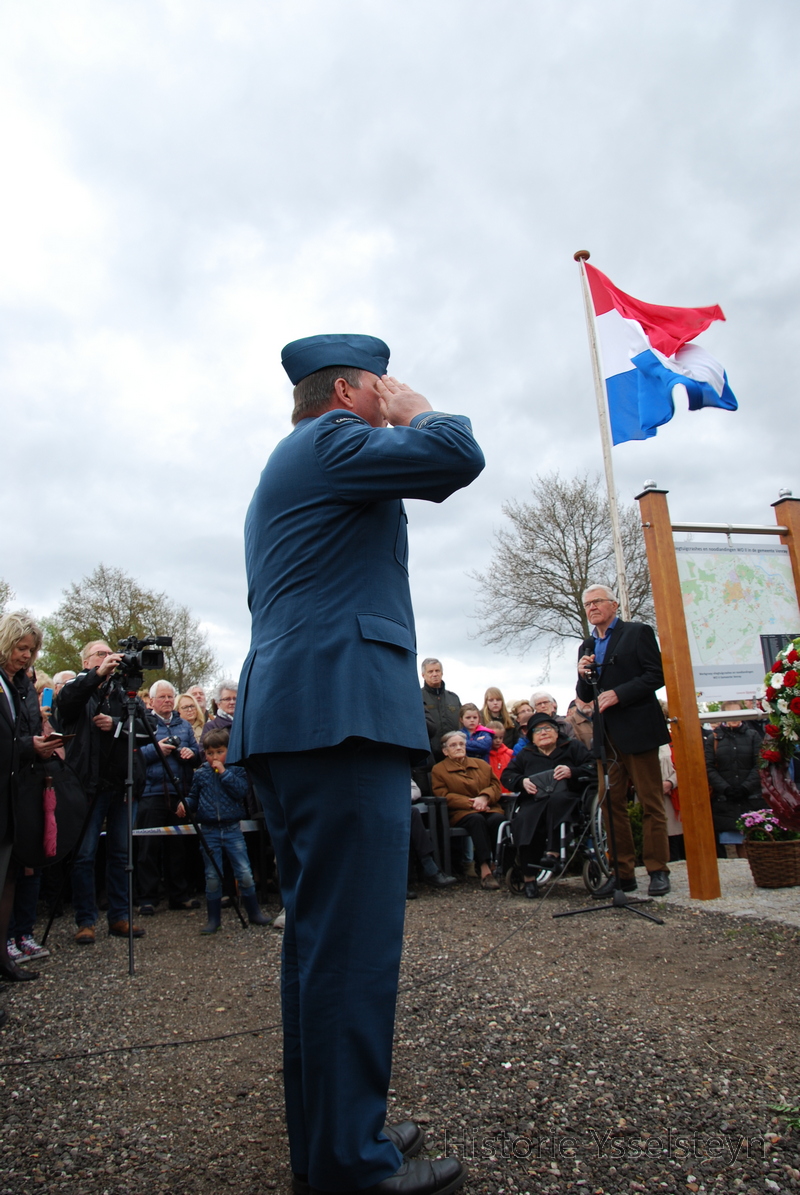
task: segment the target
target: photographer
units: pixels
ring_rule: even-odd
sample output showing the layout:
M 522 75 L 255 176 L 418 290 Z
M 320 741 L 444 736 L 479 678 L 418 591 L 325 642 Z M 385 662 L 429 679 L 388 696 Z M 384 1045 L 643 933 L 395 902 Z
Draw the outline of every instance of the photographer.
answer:
M 82 671 L 64 685 L 54 700 L 58 722 L 65 735 L 75 735 L 67 744 L 67 760 L 79 777 L 94 805 L 72 868 L 72 889 L 77 931 L 74 941 L 81 945 L 94 944 L 98 914 L 95 886 L 95 862 L 101 831 L 106 821 L 106 883 L 109 935 L 128 937 L 127 832 L 127 813 L 125 801 L 125 782 L 127 771 L 127 753 L 126 710 L 123 696 L 109 681 L 123 657 L 102 641 L 92 641 L 82 651 Z M 145 772 L 138 751 L 133 757 L 137 768 L 135 796 L 141 792 Z M 133 935 L 140 938 L 145 931 L 134 926 Z
M 146 780 L 137 818 L 137 829 L 141 829 L 179 824 L 174 812 L 178 805 L 188 794 L 193 772 L 200 764 L 200 753 L 192 728 L 175 710 L 175 689 L 167 680 L 158 680 L 150 688 L 151 710 L 155 720 L 154 733 L 158 746 L 147 743 L 140 752 L 146 766 Z M 159 901 L 162 867 L 166 884 L 170 909 L 197 909 L 201 902 L 190 898 L 185 865 L 185 843 L 180 836 L 164 838 L 153 835 L 139 838 L 136 871 L 138 902 L 142 916 L 152 915 Z M 176 780 L 179 796 L 165 774 L 164 764 Z

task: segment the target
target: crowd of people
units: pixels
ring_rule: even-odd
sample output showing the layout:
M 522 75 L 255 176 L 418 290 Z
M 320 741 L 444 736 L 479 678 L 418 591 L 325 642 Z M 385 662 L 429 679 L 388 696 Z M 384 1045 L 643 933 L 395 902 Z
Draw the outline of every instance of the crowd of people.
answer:
M 513 808 L 512 832 L 528 898 L 538 896 L 537 872 L 557 860 L 558 827 L 571 816 L 582 791 L 595 780 L 593 705 L 581 687 L 563 716 L 553 695 L 542 689 L 509 703 L 498 687 L 487 688 L 481 702 L 464 702 L 445 685 L 441 661 L 430 657 L 422 661 L 422 698 L 430 743 L 429 759 L 412 772 L 410 874 L 439 889 L 458 882 L 439 868 L 424 801 L 431 795 L 446 800 L 449 825 L 467 831 L 466 846 L 456 868 L 488 890 L 498 890 L 495 845 L 500 824 Z M 250 923 L 282 928 L 282 920 L 265 916 L 258 903 L 253 864 L 240 823 L 261 814 L 245 769 L 226 765 L 228 738 L 236 710 L 238 682 L 225 678 L 210 695 L 199 683 L 180 693 L 164 679 L 139 692 L 141 714 L 135 754 L 136 828 L 150 833 L 136 836 L 134 884 L 139 921 L 152 917 L 162 903 L 175 912 L 198 909 L 196 851 L 185 836 L 167 831 L 191 822 L 199 828 L 208 918 L 200 933 L 213 934 L 220 926 L 226 860 Z M 0 682 L 16 721 L 15 768 L 40 770 L 55 756 L 66 759 L 85 785 L 89 812 L 81 839 L 68 862 L 66 884 L 76 923 L 74 941 L 83 946 L 95 943 L 101 902 L 111 936 L 128 936 L 126 768 L 127 744 L 122 691 L 111 683 L 121 659 L 104 641 L 87 643 L 78 672 L 62 671 L 50 678 L 34 666 L 42 640 L 41 629 L 23 612 L 0 619 Z M 759 776 L 760 728 L 734 717 L 742 703 L 728 702 L 731 719 L 706 732 L 706 755 L 713 820 L 721 855 L 728 844 L 741 853 L 737 818 L 762 804 Z M 6 842 L 8 863 L 0 910 L 0 975 L 11 981 L 31 979 L 38 973 L 21 965 L 49 955 L 34 935 L 43 871 L 17 859 Z M 668 736 L 657 748 L 659 812 L 645 839 L 650 873 L 666 871 L 666 862 L 684 857 L 679 797 Z M 100 900 L 96 888 L 97 856 L 104 830 L 105 884 Z M 631 890 L 633 863 L 630 846 L 621 883 Z M 668 853 L 657 845 L 659 821 L 667 831 Z M 12 805 L 8 783 L 4 803 L 11 835 Z M 626 741 L 635 768 L 641 769 L 641 755 Z M 624 802 L 639 795 L 624 778 Z M 146 930 L 137 922 L 130 931 L 139 938 Z M 411 881 L 406 895 L 413 900 L 418 894 Z M 50 884 L 49 899 L 59 899 Z

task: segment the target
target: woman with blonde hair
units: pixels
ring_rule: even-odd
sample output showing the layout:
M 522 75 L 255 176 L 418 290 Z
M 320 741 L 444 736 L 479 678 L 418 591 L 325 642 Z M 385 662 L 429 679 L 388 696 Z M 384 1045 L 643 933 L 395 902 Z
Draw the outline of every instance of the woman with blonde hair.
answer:
M 506 706 L 502 691 L 496 687 L 490 687 L 485 691 L 483 706 L 481 713 L 481 720 L 484 725 L 488 725 L 491 721 L 498 721 L 503 724 L 504 732 L 504 744 L 512 748 L 517 739 L 518 733 L 515 722 Z
M 0 976 L 9 981 L 35 979 L 39 972 L 23 971 L 9 953 L 8 940 L 14 902 L 15 883 L 19 866 L 12 858 L 14 830 L 12 804 L 18 781 L 19 767 L 31 764 L 36 757 L 49 761 L 59 744 L 45 733 L 34 683 L 27 675 L 42 645 L 42 630 L 26 611 L 8 613 L 0 619 L 0 686 L 4 692 L 0 716 L 2 723 L 2 741 L 0 749 L 0 889 Z
M 189 693 L 184 693 L 177 698 L 175 707 L 180 717 L 189 723 L 199 745 L 201 733 L 205 724 L 204 714 L 197 700 Z

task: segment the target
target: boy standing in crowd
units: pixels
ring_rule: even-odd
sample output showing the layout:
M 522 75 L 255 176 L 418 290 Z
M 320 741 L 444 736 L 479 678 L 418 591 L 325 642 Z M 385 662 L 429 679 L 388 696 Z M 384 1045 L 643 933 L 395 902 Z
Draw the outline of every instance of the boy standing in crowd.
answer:
M 200 933 L 212 934 L 221 927 L 221 877 L 224 853 L 230 861 L 250 924 L 267 925 L 271 922 L 262 912 L 259 906 L 243 833 L 239 823 L 246 816 L 245 801 L 248 789 L 248 779 L 243 767 L 226 766 L 229 731 L 216 729 L 207 734 L 205 740 L 206 761 L 195 774 L 187 801 L 178 806 L 178 817 L 184 817 L 188 808 L 200 826 L 205 846 L 203 852 L 208 920 Z

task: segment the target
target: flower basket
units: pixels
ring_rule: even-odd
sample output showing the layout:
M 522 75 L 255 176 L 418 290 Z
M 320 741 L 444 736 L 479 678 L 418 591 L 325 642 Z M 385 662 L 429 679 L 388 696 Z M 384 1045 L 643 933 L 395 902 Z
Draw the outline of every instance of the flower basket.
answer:
M 745 849 L 755 885 L 761 888 L 774 888 L 800 886 L 800 839 L 785 841 L 757 841 L 749 840 L 745 842 Z

